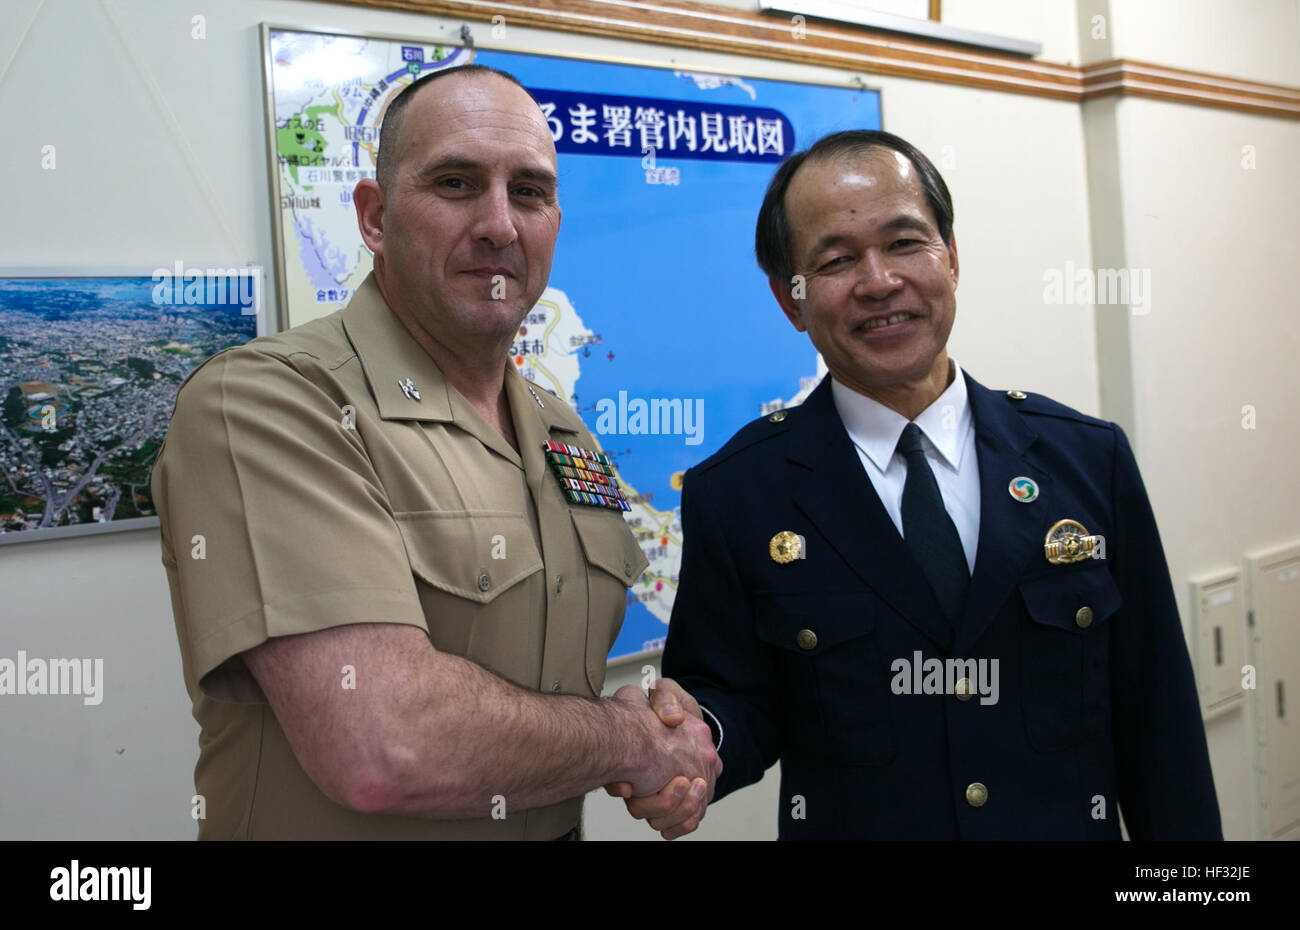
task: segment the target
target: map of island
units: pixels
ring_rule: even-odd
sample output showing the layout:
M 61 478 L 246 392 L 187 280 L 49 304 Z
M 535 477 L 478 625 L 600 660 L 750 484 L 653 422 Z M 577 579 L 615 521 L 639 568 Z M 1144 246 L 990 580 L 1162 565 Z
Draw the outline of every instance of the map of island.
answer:
M 509 353 L 523 377 L 578 406 L 577 382 L 581 376 L 581 359 L 592 355 L 591 347 L 602 345 L 601 336 L 586 327 L 564 291 L 555 287 L 549 287 L 525 318 Z M 656 509 L 620 472 L 620 482 L 632 509 L 624 517 L 651 563 L 629 591 L 629 602 L 642 604 L 656 618 L 668 624 L 681 561 L 681 529 L 678 512 Z M 597 451 L 606 451 L 597 439 Z

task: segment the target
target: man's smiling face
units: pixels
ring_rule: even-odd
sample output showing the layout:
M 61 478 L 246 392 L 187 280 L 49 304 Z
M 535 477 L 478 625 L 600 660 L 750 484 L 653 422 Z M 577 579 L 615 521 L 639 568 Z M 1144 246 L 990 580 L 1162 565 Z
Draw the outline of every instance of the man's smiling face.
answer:
M 452 76 L 419 94 L 404 114 L 398 165 L 392 189 L 385 192 L 382 239 L 376 252 L 376 273 L 386 285 L 385 293 L 407 310 L 441 344 L 452 347 L 469 342 L 507 340 L 546 288 L 561 217 L 556 191 L 556 156 L 549 129 L 536 103 L 522 89 L 495 75 Z
M 883 148 L 858 156 L 835 156 L 801 165 L 784 196 L 795 271 L 804 278 L 804 300 L 792 299 L 790 282 L 771 281 L 772 291 L 796 329 L 806 332 L 837 380 L 867 395 L 932 379 L 946 383 L 948 368 L 946 345 L 954 320 L 958 264 L 955 241 L 944 243 L 915 168 L 903 154 Z

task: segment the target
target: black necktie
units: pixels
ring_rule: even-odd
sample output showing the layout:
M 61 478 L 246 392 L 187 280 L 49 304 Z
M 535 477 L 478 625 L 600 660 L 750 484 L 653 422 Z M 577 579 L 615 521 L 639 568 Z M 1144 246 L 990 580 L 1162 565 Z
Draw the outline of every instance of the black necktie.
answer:
M 920 427 L 913 423 L 907 423 L 896 448 L 907 458 L 907 472 L 901 507 L 904 538 L 930 583 L 951 625 L 956 628 L 964 612 L 970 577 L 960 537 L 954 524 L 946 510 L 935 478 L 925 457 Z

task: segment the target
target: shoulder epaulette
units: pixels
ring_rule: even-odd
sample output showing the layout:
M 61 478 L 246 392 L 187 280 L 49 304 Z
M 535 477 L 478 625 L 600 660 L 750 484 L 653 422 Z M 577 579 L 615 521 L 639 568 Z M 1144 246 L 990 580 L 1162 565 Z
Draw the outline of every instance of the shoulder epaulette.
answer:
M 1076 422 L 1109 430 L 1111 423 L 1088 415 L 1043 395 L 1013 390 L 1004 393 L 1007 403 L 1023 414 L 1034 416 L 1044 416 L 1070 420 Z
M 774 439 L 786 432 L 794 418 L 801 414 L 798 406 L 776 411 L 751 421 L 741 428 L 714 454 L 697 465 L 694 470 L 702 472 L 715 467 L 754 446 Z

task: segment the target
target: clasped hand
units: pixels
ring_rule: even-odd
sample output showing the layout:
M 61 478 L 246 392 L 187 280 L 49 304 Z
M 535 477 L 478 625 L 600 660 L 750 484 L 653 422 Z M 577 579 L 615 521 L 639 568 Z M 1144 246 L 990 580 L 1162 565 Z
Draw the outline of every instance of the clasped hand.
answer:
M 697 702 L 671 678 L 661 678 L 650 692 L 648 705 L 637 686 L 625 686 L 616 692 L 615 699 L 638 704 L 657 716 L 661 727 L 650 726 L 660 748 L 659 763 L 633 780 L 612 783 L 605 786 L 607 793 L 623 799 L 630 814 L 637 819 L 644 819 L 668 841 L 696 830 L 714 794 L 716 782 L 722 770 L 722 763 L 713 747 L 712 735 Z

